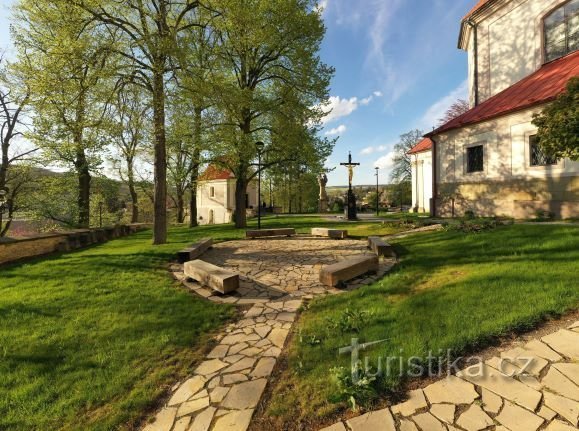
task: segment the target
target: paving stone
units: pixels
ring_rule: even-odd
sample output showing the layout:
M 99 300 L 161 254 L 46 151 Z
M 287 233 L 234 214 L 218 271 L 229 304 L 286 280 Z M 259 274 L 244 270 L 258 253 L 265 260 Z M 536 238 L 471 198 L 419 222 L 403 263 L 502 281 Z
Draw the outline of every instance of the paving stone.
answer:
M 572 329 L 579 328 L 579 321 L 574 322 L 576 323 L 571 324 L 568 328 L 568 329 Z
M 549 363 L 547 360 L 535 355 L 523 348 L 516 348 L 500 354 L 502 358 L 509 358 L 513 364 L 520 368 L 525 373 L 535 376 L 539 376 L 541 372 Z
M 246 375 L 238 373 L 233 373 L 235 374 L 230 374 L 224 375 L 222 381 L 223 385 L 229 386 L 230 385 L 248 380 L 248 378 Z
M 289 332 L 288 330 L 284 329 L 282 329 L 274 328 L 268 336 L 268 338 L 276 347 L 281 348 L 284 346 L 286 338 Z
M 257 356 L 263 350 L 255 347 L 250 347 L 250 348 L 243 350 L 239 353 L 242 355 L 249 356 Z
M 550 346 L 554 350 L 560 354 L 565 356 L 573 360 L 579 360 L 579 333 L 563 329 L 549 335 L 543 337 L 541 340 Z
M 567 420 L 574 426 L 578 427 L 579 417 L 579 403 L 575 401 L 553 394 L 547 391 L 543 392 L 545 405 L 560 415 Z
M 236 411 L 230 412 L 218 418 L 216 421 L 212 431 L 245 431 L 249 426 L 254 409 L 250 410 L 246 410 Z
M 493 420 L 477 405 L 473 404 L 463 413 L 459 417 L 455 423 L 462 428 L 468 431 L 479 431 L 484 429 L 494 424 Z
M 212 378 L 207 385 L 208 390 L 209 389 L 212 389 L 220 385 L 221 381 L 221 376 L 217 376 L 213 378 Z
M 418 431 L 418 429 L 414 423 L 408 420 L 406 420 L 402 419 L 400 423 L 400 431 Z
M 518 380 L 524 384 L 537 391 L 541 391 L 543 388 L 543 386 L 536 377 L 532 376 L 522 375 L 518 377 Z
M 487 389 L 504 398 L 514 402 L 533 411 L 536 409 L 541 399 L 541 393 L 514 379 L 503 375 L 486 364 L 472 366 L 462 371 L 458 374 L 464 379 L 483 388 Z
M 413 416 L 412 418 L 417 425 L 419 426 L 422 431 L 446 431 L 444 425 L 430 413 L 428 412 Z
M 226 356 L 230 346 L 221 344 L 215 347 L 207 356 L 207 358 L 212 359 L 217 359 L 222 358 Z
M 561 360 L 562 358 L 558 353 L 553 350 L 546 344 L 540 341 L 535 339 L 525 344 L 524 349 L 535 355 L 545 359 L 552 362 L 556 362 Z
M 173 426 L 173 431 L 187 431 L 190 423 L 191 419 L 190 417 L 186 417 L 180 419 L 176 421 L 174 427 Z
M 579 386 L 579 363 L 559 363 L 557 364 L 553 364 L 552 367 L 559 371 L 559 372 Z
M 472 384 L 454 376 L 448 376 L 448 377 L 432 384 L 423 389 L 426 396 L 431 404 L 443 403 L 458 404 L 469 404 L 479 397 Z
M 549 421 L 551 420 L 558 414 L 546 406 L 542 406 L 537 413 L 538 415 Z
M 276 358 L 266 357 L 260 359 L 257 364 L 254 370 L 249 375 L 255 378 L 264 377 L 269 377 L 271 374 L 276 363 Z
M 210 399 L 211 403 L 220 403 L 226 395 L 228 392 L 230 388 L 220 386 L 213 389 L 210 394 Z
M 489 413 L 496 414 L 499 412 L 503 404 L 502 398 L 490 391 L 482 387 L 482 406 L 485 411 Z
M 212 359 L 214 360 L 205 361 L 200 364 L 195 371 L 195 374 L 204 375 L 208 375 L 216 372 L 226 367 L 228 364 L 223 362 L 218 359 Z
M 204 410 L 195 417 L 189 431 L 209 431 L 212 421 L 216 411 L 216 407 L 209 407 Z
M 271 328 L 270 327 L 266 325 L 266 326 L 255 328 L 255 332 L 262 338 L 264 338 L 268 335 L 271 330 Z
M 169 401 L 167 406 L 172 406 L 180 404 L 184 402 L 190 398 L 202 389 L 206 381 L 205 377 L 199 376 L 194 376 L 183 383 L 179 388 L 173 395 Z
M 153 423 L 149 424 L 145 427 L 143 431 L 170 431 L 174 423 L 175 418 L 177 413 L 177 408 L 172 407 L 168 407 L 163 409 L 158 412 Z
M 579 402 L 579 387 L 566 377 L 554 367 L 551 367 L 548 372 L 545 376 L 541 381 L 542 384 L 552 392 L 574 400 Z
M 190 401 L 195 400 L 200 398 L 204 398 L 209 396 L 208 393 L 209 392 L 205 389 L 192 396 L 189 400 Z
M 407 417 L 412 415 L 418 410 L 422 408 L 427 407 L 427 403 L 422 389 L 418 389 L 409 392 L 409 399 L 402 403 L 396 405 L 392 407 L 392 412 L 395 414 L 400 414 Z
M 240 354 L 235 354 L 237 355 L 228 356 L 224 358 L 223 357 L 223 361 L 229 363 L 227 364 L 232 364 L 237 362 L 245 357 L 244 355 Z
M 392 431 L 396 431 L 395 423 L 392 415 L 389 409 L 387 408 L 378 411 L 370 412 L 358 417 L 347 420 L 347 424 L 352 431 L 366 431 L 371 430 Z
M 232 387 L 221 404 L 221 407 L 225 408 L 241 410 L 255 408 L 257 405 L 266 385 L 267 381 L 265 378 L 237 384 Z
M 252 368 L 256 361 L 256 358 L 247 357 L 233 364 L 227 368 L 222 371 L 222 374 L 234 373 L 243 370 L 250 368 Z
M 543 424 L 544 419 L 525 409 L 507 401 L 504 406 L 500 414 L 495 419 L 511 431 L 536 431 Z
M 326 427 L 318 431 L 348 431 L 342 422 L 338 422 L 328 427 Z
M 249 347 L 249 346 L 247 343 L 243 342 L 234 345 L 230 347 L 229 354 L 230 355 L 234 355 L 243 350 Z
M 448 424 L 453 424 L 456 410 L 456 406 L 452 404 L 435 404 L 431 406 L 429 411 L 436 417 L 442 421 Z
M 209 401 L 209 397 L 204 397 L 206 398 L 201 398 L 191 401 L 186 402 L 180 405 L 177 412 L 177 416 L 180 417 L 193 413 L 197 411 L 205 408 L 209 406 L 210 402 Z
M 551 422 L 547 428 L 545 428 L 545 431 L 577 431 L 577 428 L 571 426 L 559 420 L 554 420 L 555 421 Z
M 277 347 L 273 346 L 264 351 L 262 355 L 262 356 L 267 357 L 279 357 L 279 356 L 281 353 L 281 349 Z

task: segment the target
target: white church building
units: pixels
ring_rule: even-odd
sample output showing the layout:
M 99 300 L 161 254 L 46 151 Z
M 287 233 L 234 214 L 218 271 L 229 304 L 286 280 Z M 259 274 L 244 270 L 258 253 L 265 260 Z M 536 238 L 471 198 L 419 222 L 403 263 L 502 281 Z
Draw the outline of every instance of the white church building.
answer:
M 234 212 L 236 207 L 235 190 L 235 177 L 232 172 L 226 169 L 210 164 L 207 168 L 201 175 L 198 181 L 197 192 L 197 200 L 198 222 L 201 225 L 229 223 L 233 221 Z M 246 206 L 249 217 L 256 212 L 258 207 L 257 186 L 257 182 L 253 181 L 248 185 L 246 196 Z
M 413 185 L 417 188 L 413 195 L 413 205 L 426 211 L 426 197 L 432 188 L 432 214 L 438 216 L 462 215 L 468 210 L 479 216 L 507 215 L 517 218 L 532 218 L 539 212 L 548 212 L 557 217 L 567 218 L 579 216 L 579 163 L 566 159 L 554 159 L 545 154 L 537 143 L 537 129 L 532 123 L 533 116 L 564 91 L 569 80 L 579 75 L 579 0 L 480 0 L 462 20 L 458 47 L 468 52 L 468 71 L 470 110 L 426 135 L 430 142 L 431 150 L 410 150 L 415 159 Z M 430 189 L 425 179 L 428 156 L 434 161 Z M 416 146 L 427 145 L 423 141 Z

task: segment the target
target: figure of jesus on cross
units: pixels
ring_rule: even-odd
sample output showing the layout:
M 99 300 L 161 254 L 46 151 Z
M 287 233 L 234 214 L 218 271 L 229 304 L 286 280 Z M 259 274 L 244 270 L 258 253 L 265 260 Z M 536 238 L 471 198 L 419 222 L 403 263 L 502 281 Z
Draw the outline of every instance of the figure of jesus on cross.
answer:
M 352 188 L 352 184 L 354 168 L 361 164 L 352 162 L 351 152 L 349 152 L 348 161 L 347 163 L 340 163 L 340 165 L 344 166 L 348 169 L 349 179 L 349 186 L 347 196 L 347 202 L 346 215 L 348 220 L 357 220 L 357 211 L 356 200 L 355 195 Z
M 349 190 L 352 190 L 352 184 L 354 168 L 355 167 L 360 165 L 360 163 L 353 163 L 352 160 L 351 152 L 349 152 L 348 161 L 347 163 L 340 163 L 340 165 L 345 166 L 347 167 L 349 176 Z

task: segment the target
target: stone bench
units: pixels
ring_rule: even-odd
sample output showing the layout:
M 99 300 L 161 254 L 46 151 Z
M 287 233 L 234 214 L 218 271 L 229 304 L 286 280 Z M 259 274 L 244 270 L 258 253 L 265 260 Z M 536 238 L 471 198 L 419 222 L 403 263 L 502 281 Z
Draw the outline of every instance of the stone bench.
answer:
M 197 259 L 206 251 L 212 247 L 212 238 L 204 238 L 197 242 L 198 243 L 193 244 L 186 248 L 181 250 L 177 254 L 177 256 L 179 263 L 184 263 L 188 261 Z
M 226 294 L 237 290 L 239 286 L 239 274 L 216 266 L 207 262 L 198 259 L 184 263 L 184 272 L 185 276 L 197 281 L 204 286 L 207 286 L 223 294 Z
M 255 238 L 268 237 L 281 236 L 285 236 L 289 237 L 295 235 L 296 233 L 294 228 L 281 228 L 279 229 L 272 229 L 252 230 L 246 231 L 246 238 Z
M 312 228 L 311 233 L 312 236 L 317 236 L 326 237 L 334 239 L 342 239 L 347 238 L 348 234 L 347 230 L 332 229 L 326 228 Z
M 338 262 L 334 264 L 323 267 L 320 271 L 320 282 L 326 286 L 333 287 L 340 285 L 349 280 L 369 272 L 373 273 L 377 273 L 379 268 L 378 256 L 359 255 L 351 257 L 343 261 Z
M 381 238 L 376 236 L 368 236 L 368 243 L 367 247 L 373 251 L 377 256 L 392 257 L 396 258 L 396 254 L 393 247 L 388 243 Z

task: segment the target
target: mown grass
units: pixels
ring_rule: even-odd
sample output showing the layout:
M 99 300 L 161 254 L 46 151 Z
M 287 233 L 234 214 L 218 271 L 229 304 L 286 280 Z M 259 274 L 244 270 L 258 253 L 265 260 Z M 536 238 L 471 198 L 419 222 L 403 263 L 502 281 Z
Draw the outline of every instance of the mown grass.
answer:
M 235 229 L 231 224 L 190 229 L 181 226 L 170 229 L 168 245 L 151 246 L 151 233 L 147 231 L 80 251 L 38 259 L 0 268 L 0 430 L 96 430 L 133 429 L 146 412 L 150 410 L 169 387 L 192 370 L 212 334 L 234 315 L 233 307 L 212 304 L 178 288 L 168 275 L 167 265 L 177 250 L 201 237 L 211 236 L 217 241 L 244 237 L 244 231 Z M 264 227 L 296 226 L 299 232 L 306 232 L 312 227 L 329 224 L 319 218 L 303 217 L 263 219 Z M 376 232 L 376 224 L 355 225 L 358 232 Z M 382 225 L 379 232 L 390 233 L 399 229 Z M 249 227 L 256 227 L 253 219 Z
M 272 400 L 266 413 L 278 429 L 297 429 L 321 422 L 347 406 L 329 369 L 339 366 L 350 368 L 350 355 L 337 355 L 340 347 L 349 346 L 352 337 L 358 337 L 360 343 L 386 339 L 387 341 L 361 353 L 361 357 L 368 356 L 375 368 L 378 357 L 402 357 L 405 364 L 411 356 L 426 358 L 430 350 L 437 355 L 450 349 L 453 357 L 481 349 L 497 338 L 510 332 L 529 329 L 548 316 L 559 315 L 579 306 L 579 226 L 538 226 L 516 225 L 504 226 L 477 234 L 467 234 L 455 231 L 413 235 L 393 241 L 401 258 L 400 264 L 381 281 L 353 292 L 314 300 L 301 316 L 296 334 L 288 351 L 288 367 L 280 377 L 273 390 Z M 378 398 L 387 398 L 399 389 L 405 379 L 395 373 L 376 381 L 374 387 Z M 355 316 L 360 310 L 370 313 L 361 319 L 361 331 L 340 330 L 334 322 L 343 321 L 347 309 Z

